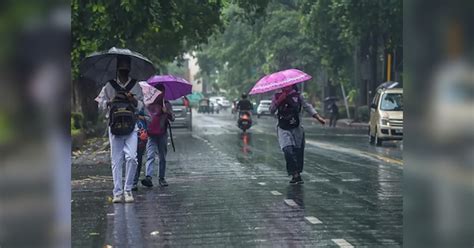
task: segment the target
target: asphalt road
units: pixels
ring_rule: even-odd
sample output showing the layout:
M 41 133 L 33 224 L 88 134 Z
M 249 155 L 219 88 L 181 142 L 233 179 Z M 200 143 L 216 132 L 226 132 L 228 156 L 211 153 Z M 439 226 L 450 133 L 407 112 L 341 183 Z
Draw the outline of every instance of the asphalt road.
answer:
M 382 148 L 368 145 L 367 130 L 322 127 L 309 119 L 304 121 L 307 139 L 303 177 L 305 185 L 289 185 L 283 155 L 278 146 L 275 129 L 275 120 L 271 117 L 255 119 L 256 123 L 247 134 L 242 134 L 229 112 L 216 115 L 194 114 L 193 119 L 193 131 L 174 130 L 176 152 L 169 151 L 168 160 L 167 179 L 170 185 L 166 188 L 140 188 L 135 194 L 135 204 L 114 204 L 110 202 L 112 182 L 106 139 L 92 140 L 83 152 L 73 157 L 72 206 L 73 246 L 78 247 L 178 247 L 182 246 L 199 247 L 358 247 L 402 247 L 402 218 L 403 202 L 401 185 L 403 170 L 401 142 L 386 142 Z

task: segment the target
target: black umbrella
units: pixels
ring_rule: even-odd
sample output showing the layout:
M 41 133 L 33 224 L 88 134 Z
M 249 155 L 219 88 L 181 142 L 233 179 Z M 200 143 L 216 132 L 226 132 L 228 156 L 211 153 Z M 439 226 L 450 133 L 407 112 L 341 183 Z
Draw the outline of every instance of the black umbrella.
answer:
M 94 53 L 87 56 L 80 65 L 80 75 L 86 78 L 94 81 L 98 83 L 104 83 L 117 77 L 117 57 L 120 55 L 129 56 L 131 59 L 130 77 L 140 81 L 146 80 L 156 73 L 156 69 L 152 62 L 141 54 L 132 51 L 128 49 L 121 49 L 113 47 L 107 51 Z

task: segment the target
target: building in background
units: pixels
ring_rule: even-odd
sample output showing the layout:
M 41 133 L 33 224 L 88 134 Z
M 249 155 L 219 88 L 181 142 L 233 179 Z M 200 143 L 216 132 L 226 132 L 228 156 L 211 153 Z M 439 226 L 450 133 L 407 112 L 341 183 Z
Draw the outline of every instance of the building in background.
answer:
M 204 83 L 202 78 L 199 74 L 200 70 L 198 63 L 198 61 L 196 57 L 194 57 L 195 53 L 191 52 L 192 53 L 186 53 L 184 56 L 185 61 L 184 65 L 186 69 L 185 77 L 193 86 L 193 92 L 206 93 Z

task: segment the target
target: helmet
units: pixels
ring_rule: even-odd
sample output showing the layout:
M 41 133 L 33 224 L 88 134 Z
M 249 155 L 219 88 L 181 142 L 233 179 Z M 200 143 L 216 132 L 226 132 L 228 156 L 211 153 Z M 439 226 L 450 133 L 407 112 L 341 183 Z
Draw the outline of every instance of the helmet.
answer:
M 246 99 L 248 95 L 246 93 L 242 93 L 241 97 L 244 99 Z

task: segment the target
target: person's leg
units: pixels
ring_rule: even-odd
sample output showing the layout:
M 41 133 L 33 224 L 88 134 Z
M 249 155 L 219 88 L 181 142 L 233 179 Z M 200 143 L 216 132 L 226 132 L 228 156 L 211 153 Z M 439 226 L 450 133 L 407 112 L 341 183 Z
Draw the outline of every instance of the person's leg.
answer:
M 147 177 L 152 177 L 153 175 L 153 168 L 155 161 L 156 152 L 157 148 L 156 142 L 156 138 L 149 137 L 148 140 L 146 147 L 146 173 L 145 173 Z
M 303 132 L 303 134 L 302 143 L 299 148 L 296 148 L 295 150 L 297 161 L 297 167 L 296 169 L 299 174 L 302 173 L 304 164 L 304 158 L 305 140 L 305 136 Z
M 293 177 L 297 171 L 297 161 L 296 157 L 295 150 L 294 146 L 287 146 L 282 149 L 284 153 L 288 175 L 292 175 Z
M 124 150 L 125 141 L 122 137 L 116 136 L 109 132 L 109 138 L 111 153 L 111 163 L 113 180 L 114 184 L 113 193 L 114 196 L 119 196 L 123 194 L 122 181 L 122 167 L 124 154 L 123 150 Z
M 165 178 L 166 166 L 167 145 L 168 139 L 168 135 L 166 134 L 164 135 L 158 139 L 157 146 L 158 144 L 159 162 L 159 177 L 160 179 L 164 179 Z
M 125 146 L 124 148 L 126 164 L 126 170 L 125 187 L 125 191 L 131 191 L 133 185 L 133 181 L 136 173 L 137 165 L 137 147 L 138 141 L 137 132 L 131 132 L 133 133 L 129 134 L 125 141 Z
M 140 145 L 138 145 L 137 150 L 137 169 L 135 175 L 133 184 L 136 185 L 138 184 L 139 179 L 141 171 L 143 159 L 143 157 L 145 149 L 144 147 L 140 147 Z

